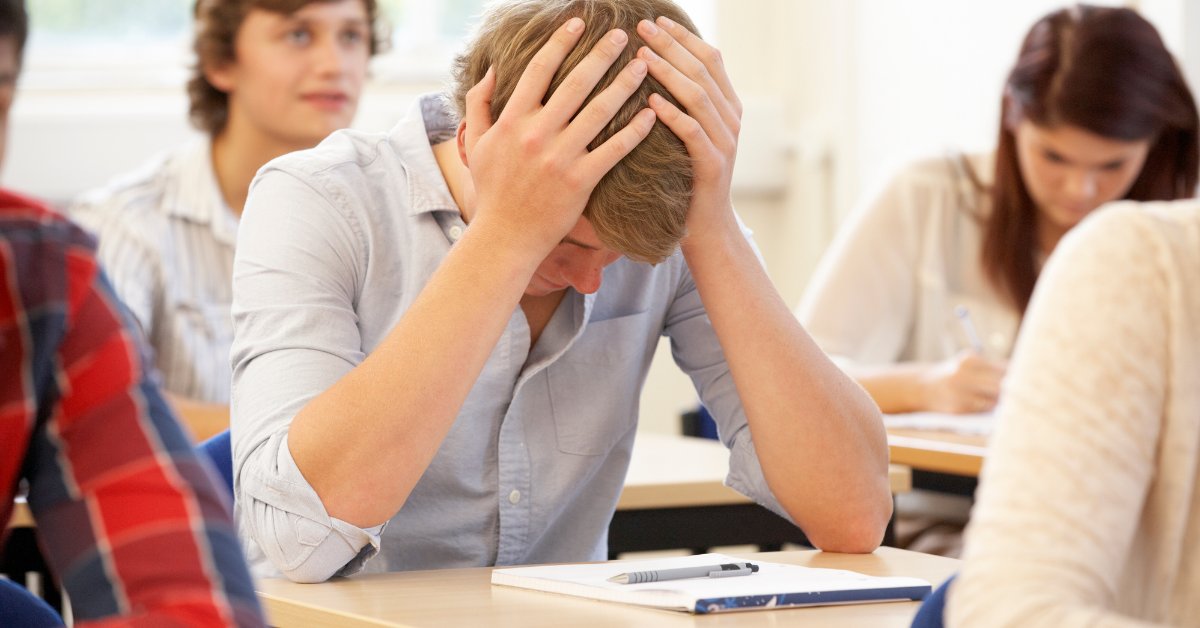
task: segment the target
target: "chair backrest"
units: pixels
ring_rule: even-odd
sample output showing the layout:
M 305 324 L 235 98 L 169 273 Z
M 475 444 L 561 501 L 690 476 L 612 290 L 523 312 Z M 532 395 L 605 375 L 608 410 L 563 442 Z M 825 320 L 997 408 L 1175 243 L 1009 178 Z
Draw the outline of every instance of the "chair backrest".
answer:
M 910 628 L 944 628 L 944 613 L 949 589 L 957 574 L 955 574 L 935 589 L 930 595 L 926 597 L 914 618 Z
M 57 628 L 65 625 L 61 616 L 43 600 L 35 596 L 22 586 L 5 579 L 0 579 L 0 626 L 19 626 L 25 628 L 45 628 L 52 627 Z
M 233 496 L 233 475 L 230 431 L 227 429 L 196 446 L 198 450 L 208 456 L 221 476 L 230 495 Z

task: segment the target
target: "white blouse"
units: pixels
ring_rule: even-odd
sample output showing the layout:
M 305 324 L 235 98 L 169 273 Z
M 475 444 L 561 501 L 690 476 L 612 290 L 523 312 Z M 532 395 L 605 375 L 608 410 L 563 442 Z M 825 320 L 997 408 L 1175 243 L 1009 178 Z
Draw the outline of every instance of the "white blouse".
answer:
M 988 357 L 1008 358 L 1020 320 L 1019 313 L 985 276 L 980 258 L 987 201 L 981 187 L 991 181 L 993 156 L 978 155 L 965 158 L 981 184 L 973 182 L 960 156 L 954 155 L 920 161 L 899 172 L 884 189 L 856 211 L 839 232 L 813 276 L 796 314 L 817 343 L 842 366 L 941 361 L 972 345 L 954 311 L 959 306 L 966 307 Z

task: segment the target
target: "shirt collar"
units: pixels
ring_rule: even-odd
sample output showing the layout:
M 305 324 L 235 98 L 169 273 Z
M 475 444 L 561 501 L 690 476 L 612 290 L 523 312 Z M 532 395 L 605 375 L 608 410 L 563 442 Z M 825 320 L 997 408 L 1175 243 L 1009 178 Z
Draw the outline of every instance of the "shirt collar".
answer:
M 458 121 L 444 95 L 435 93 L 421 96 L 412 106 L 405 117 L 389 132 L 389 138 L 407 169 L 409 194 L 409 212 L 412 216 L 441 211 L 452 212 L 457 215 L 461 213 L 453 197 L 432 151 L 432 145 L 446 141 L 454 138 Z
M 211 153 L 211 139 L 206 137 L 193 140 L 165 163 L 165 185 L 162 210 L 168 215 L 199 224 L 208 224 L 216 239 L 230 245 L 235 245 L 238 222 L 238 218 L 222 197 L 213 167 Z

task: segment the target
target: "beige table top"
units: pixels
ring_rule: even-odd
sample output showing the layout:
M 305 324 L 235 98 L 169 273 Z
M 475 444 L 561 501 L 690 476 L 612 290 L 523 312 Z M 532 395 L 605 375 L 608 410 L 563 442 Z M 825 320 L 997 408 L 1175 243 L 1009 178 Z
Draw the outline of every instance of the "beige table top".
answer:
M 541 627 L 659 626 L 666 628 L 690 626 L 735 626 L 908 627 L 918 607 L 918 602 L 899 602 L 703 615 L 696 615 L 490 585 L 490 568 L 477 568 L 362 575 L 321 584 L 297 584 L 284 580 L 264 579 L 256 587 L 273 626 L 314 628 L 346 628 L 400 626 L 446 628 L 454 626 Z M 830 554 L 817 551 L 778 552 L 742 555 L 749 558 L 817 567 L 848 569 L 872 575 L 915 576 L 938 585 L 960 568 L 958 560 L 884 547 L 869 555 Z
M 14 508 L 10 519 L 7 526 L 11 528 L 28 527 L 32 527 L 34 524 L 30 510 L 24 497 L 19 497 L 14 499 Z
M 711 439 L 645 433 L 637 435 L 624 488 L 617 506 L 618 510 L 724 505 L 748 503 L 752 500 L 723 484 L 728 468 L 729 451 L 720 443 Z M 892 493 L 902 493 L 911 490 L 911 471 L 905 466 L 894 464 L 888 470 Z
M 888 429 L 888 436 L 891 463 L 908 466 L 915 470 L 931 471 L 978 478 L 986 453 L 987 437 L 976 435 L 966 435 L 947 432 L 907 429 Z

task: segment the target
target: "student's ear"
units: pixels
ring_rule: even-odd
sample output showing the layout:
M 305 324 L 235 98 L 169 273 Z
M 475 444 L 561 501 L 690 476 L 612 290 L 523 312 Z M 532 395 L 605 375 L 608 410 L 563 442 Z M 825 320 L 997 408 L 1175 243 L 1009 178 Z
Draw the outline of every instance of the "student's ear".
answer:
M 234 63 L 228 62 L 217 65 L 206 65 L 203 69 L 203 73 L 206 80 L 216 89 L 227 94 L 233 91 L 236 82 L 234 78 Z
M 469 162 L 467 153 L 465 132 L 466 134 L 466 120 L 461 120 L 456 131 L 456 141 L 459 157 L 464 166 L 469 167 Z

